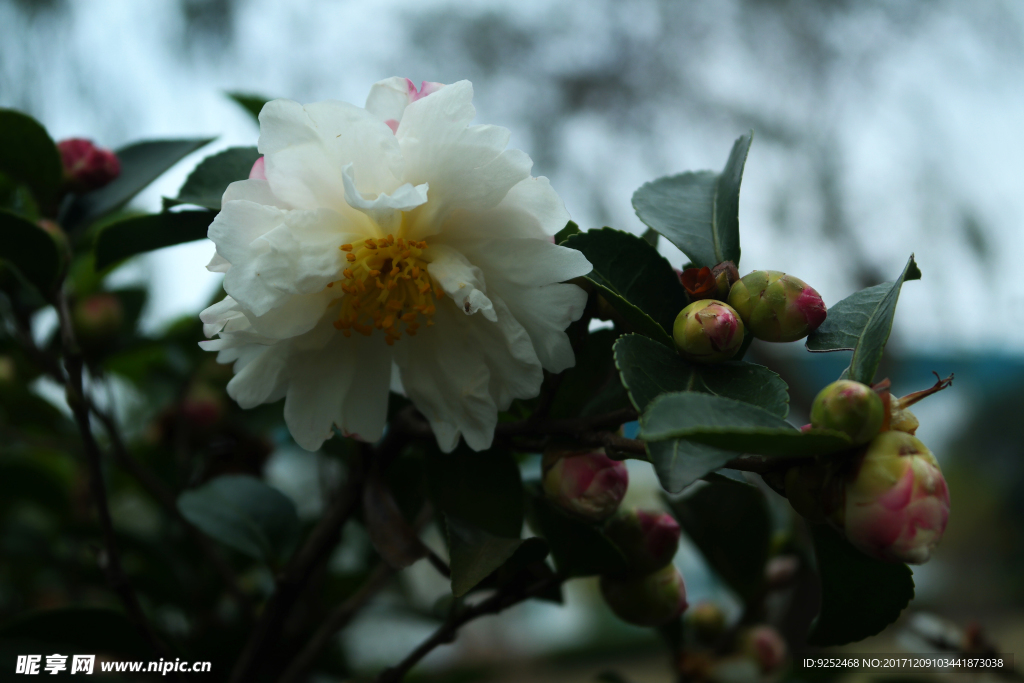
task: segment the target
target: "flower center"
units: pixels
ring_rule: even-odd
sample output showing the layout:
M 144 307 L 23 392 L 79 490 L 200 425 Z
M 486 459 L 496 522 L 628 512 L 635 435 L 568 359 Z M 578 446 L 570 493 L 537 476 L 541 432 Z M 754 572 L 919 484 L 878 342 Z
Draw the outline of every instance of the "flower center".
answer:
M 339 247 L 346 255 L 348 267 L 343 270 L 343 279 L 330 283 L 329 288 L 338 283 L 345 294 L 338 317 L 333 324 L 348 338 L 353 330 L 369 337 L 375 328 L 384 331 L 386 344 L 391 345 L 400 338 L 403 331 L 410 336 L 415 336 L 422 316 L 428 326 L 433 325 L 431 317 L 435 311 L 434 298 L 440 298 L 443 293 L 427 272 L 426 263 L 420 258 L 427 242 L 407 241 L 389 234 L 385 238 L 365 240 L 355 244 L 344 244 Z M 404 324 L 404 329 L 399 329 L 399 323 Z

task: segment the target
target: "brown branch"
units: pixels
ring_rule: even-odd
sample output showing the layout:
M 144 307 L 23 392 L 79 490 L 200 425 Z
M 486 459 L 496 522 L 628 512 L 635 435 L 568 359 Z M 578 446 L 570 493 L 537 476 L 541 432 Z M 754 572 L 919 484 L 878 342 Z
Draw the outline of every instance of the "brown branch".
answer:
M 172 656 L 170 652 L 160 641 L 142 609 L 137 596 L 123 571 L 109 507 L 106 489 L 101 466 L 101 451 L 92 431 L 89 407 L 84 397 L 83 380 L 83 360 L 75 338 L 65 292 L 60 290 L 55 305 L 58 315 L 67 374 L 66 395 L 81 436 L 89 472 L 89 484 L 99 519 L 104 541 L 104 553 L 99 562 L 111 588 L 121 601 L 129 618 L 156 653 L 166 657 Z
M 508 593 L 499 592 L 478 604 L 461 610 L 457 602 L 446 621 L 425 641 L 408 655 L 397 665 L 381 672 L 377 678 L 375 683 L 399 683 L 409 671 L 427 655 L 440 645 L 454 642 L 461 627 L 471 621 L 483 616 L 497 614 L 506 609 L 541 593 L 554 585 L 562 583 L 566 578 L 555 575 L 545 578 L 522 590 Z
M 276 642 L 286 620 L 315 568 L 329 553 L 336 543 L 341 529 L 358 507 L 362 497 L 361 493 L 367 470 L 370 448 L 363 448 L 359 458 L 353 463 L 348 480 L 300 549 L 277 578 L 276 588 L 256 624 L 237 662 L 229 680 L 233 683 L 247 683 L 255 679 L 259 664 L 272 643 Z

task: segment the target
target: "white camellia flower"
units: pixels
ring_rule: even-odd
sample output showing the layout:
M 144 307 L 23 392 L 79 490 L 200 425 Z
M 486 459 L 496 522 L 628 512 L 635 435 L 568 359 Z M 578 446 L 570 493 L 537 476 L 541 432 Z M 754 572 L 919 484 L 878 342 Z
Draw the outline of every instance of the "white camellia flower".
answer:
M 490 447 L 499 412 L 514 400 L 538 395 L 543 368 L 557 373 L 575 364 L 565 327 L 581 316 L 587 297 L 581 288 L 564 282 L 588 273 L 592 266 L 580 252 L 554 245 L 550 237 L 567 223 L 568 213 L 545 177 L 531 177 L 532 160 L 520 150 L 505 149 L 511 133 L 502 127 L 469 124 L 475 115 L 469 81 L 446 85 L 425 82 L 419 91 L 407 79 L 393 78 L 374 84 L 364 109 L 334 100 L 304 106 L 289 100 L 270 101 L 260 113 L 259 151 L 263 154 L 247 180 L 230 184 L 208 235 L 217 249 L 208 269 L 224 273 L 225 298 L 200 314 L 208 340 L 200 345 L 235 366 L 228 392 L 244 409 L 285 398 L 284 418 L 297 444 L 313 451 L 332 435 L 333 428 L 371 442 L 382 435 L 394 366 L 405 392 L 429 421 L 442 450 L 453 450 L 461 434 L 476 451 Z

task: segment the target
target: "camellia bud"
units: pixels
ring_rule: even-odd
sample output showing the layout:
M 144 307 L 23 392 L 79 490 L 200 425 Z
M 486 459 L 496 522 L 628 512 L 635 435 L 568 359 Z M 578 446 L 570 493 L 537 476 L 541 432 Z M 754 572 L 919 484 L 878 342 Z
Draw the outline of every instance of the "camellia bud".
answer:
M 681 574 L 675 566 L 670 564 L 654 573 L 642 577 L 626 578 L 601 577 L 600 584 L 601 592 L 607 604 L 620 619 L 634 625 L 652 627 L 661 625 L 677 617 L 684 612 L 687 606 L 685 585 Z
M 226 412 L 226 405 L 222 393 L 215 390 L 208 384 L 203 381 L 192 385 L 182 400 L 180 408 L 182 417 L 193 427 L 199 429 L 207 429 L 219 422 Z
M 718 293 L 717 298 L 724 301 L 727 300 L 730 291 L 733 284 L 739 280 L 739 274 L 735 264 L 731 261 L 723 261 L 711 269 L 711 275 L 715 280 Z
M 758 664 L 762 674 L 770 674 L 780 669 L 785 661 L 787 653 L 787 646 L 785 641 L 776 629 L 767 625 L 758 625 L 741 632 L 738 638 L 739 650 L 744 654 L 754 659 Z
M 921 564 L 927 561 L 944 533 L 950 509 L 948 488 L 934 455 L 916 438 L 902 431 L 887 431 L 876 436 L 870 443 L 853 475 L 845 481 L 845 502 L 831 517 L 832 521 L 842 528 L 850 542 L 867 554 L 883 560 Z
M 733 308 L 721 302 L 709 299 L 704 299 L 690 304 L 679 313 L 673 325 L 673 339 L 681 355 L 690 360 L 701 362 L 714 362 L 727 360 L 735 355 L 743 344 L 744 324 Z
M 884 409 L 882 400 L 872 388 L 862 383 L 851 380 L 838 380 L 825 387 L 816 397 L 811 407 L 811 423 L 813 427 L 834 430 L 847 434 L 855 445 L 867 443 L 880 431 L 884 418 Z
M 91 141 L 80 138 L 72 138 L 57 143 L 62 162 L 65 179 L 70 189 L 76 192 L 85 192 L 103 187 L 118 177 L 120 173 L 120 163 L 117 157 L 112 151 L 95 146 Z
M 717 285 L 710 268 L 705 267 L 701 268 L 690 268 L 685 270 L 680 273 L 679 278 L 691 301 L 713 298 L 717 297 Z
M 77 302 L 72 313 L 72 320 L 78 341 L 84 348 L 97 350 L 113 342 L 119 332 L 123 322 L 123 310 L 120 302 L 115 295 L 107 293 L 95 294 Z
M 827 310 L 819 294 L 800 279 L 775 271 L 754 271 L 736 282 L 730 290 L 728 302 L 739 314 L 756 338 L 772 342 L 789 342 L 803 338 L 818 327 L 826 318 Z
M 624 554 L 630 569 L 629 573 L 635 576 L 650 574 L 670 564 L 678 549 L 680 534 L 680 527 L 674 518 L 667 513 L 638 510 L 620 511 L 605 525 L 605 534 Z
M 589 520 L 601 521 L 609 517 L 616 511 L 624 496 L 628 485 L 628 472 L 624 463 L 613 460 L 601 453 L 567 453 L 547 452 L 544 459 L 543 489 L 547 497 L 567 511 Z
M 716 603 L 708 601 L 702 601 L 688 611 L 686 619 L 692 626 L 696 635 L 704 641 L 711 641 L 719 637 L 724 631 L 726 624 L 726 617 L 724 612 Z

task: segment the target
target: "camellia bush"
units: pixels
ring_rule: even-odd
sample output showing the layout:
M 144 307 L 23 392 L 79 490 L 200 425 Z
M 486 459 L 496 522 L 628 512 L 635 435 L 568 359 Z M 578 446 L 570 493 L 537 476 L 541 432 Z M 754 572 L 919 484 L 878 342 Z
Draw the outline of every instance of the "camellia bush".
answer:
M 531 177 L 532 162 L 499 126 L 475 125 L 470 83 L 421 85 L 394 77 L 372 86 L 365 108 L 339 102 L 308 104 L 235 95 L 260 121 L 258 146 L 227 149 L 203 159 L 159 213 L 139 214 L 125 208 L 137 193 L 210 139 L 146 141 L 111 152 L 81 138 L 54 143 L 40 123 L 17 111 L 0 109 L 0 490 L 0 591 L 4 668 L 26 653 L 94 653 L 102 660 L 211 661 L 214 680 L 298 682 L 319 675 L 401 681 L 428 653 L 457 639 L 462 626 L 528 600 L 561 602 L 566 582 L 594 576 L 608 608 L 623 622 L 659 631 L 678 680 L 753 680 L 778 674 L 796 652 L 860 641 L 890 625 L 915 597 L 909 564 L 927 562 L 947 523 L 950 497 L 936 459 L 919 439 L 910 405 L 949 385 L 951 378 L 898 398 L 877 372 L 903 283 L 922 276 L 912 255 L 896 277 L 827 306 L 812 286 L 790 273 L 742 270 L 738 213 L 741 180 L 753 134 L 737 138 L 721 172 L 688 172 L 648 182 L 632 196 L 637 216 L 651 229 L 642 237 L 608 227 L 580 231 L 546 177 Z M 129 257 L 208 236 L 216 250 L 207 268 L 223 275 L 223 292 L 201 313 L 144 336 L 136 329 L 146 290 L 109 287 L 107 275 Z M 336 636 L 380 593 L 400 582 L 402 570 L 424 560 L 450 581 L 451 595 L 426 612 L 401 592 L 406 609 L 436 623 L 435 633 L 383 671 L 354 670 Z M 788 422 L 788 385 L 770 368 L 743 360 L 752 342 L 805 344 L 811 352 L 852 351 L 843 376 L 822 388 L 802 429 Z M 293 500 L 263 480 L 264 464 L 274 450 L 293 442 L 322 464 L 322 510 L 301 520 Z M 684 577 L 673 562 L 684 532 L 743 606 L 732 619 L 715 603 L 688 604 Z M 625 508 L 629 458 L 649 463 L 665 491 L 649 510 Z M 657 251 L 660 238 L 678 247 L 690 262 L 673 264 Z M 63 389 L 67 409 L 41 398 L 42 385 Z M 429 547 L 421 539 L 432 525 L 444 541 Z M 342 570 L 330 559 L 341 551 L 353 560 Z M 783 496 L 793 514 L 770 514 Z

